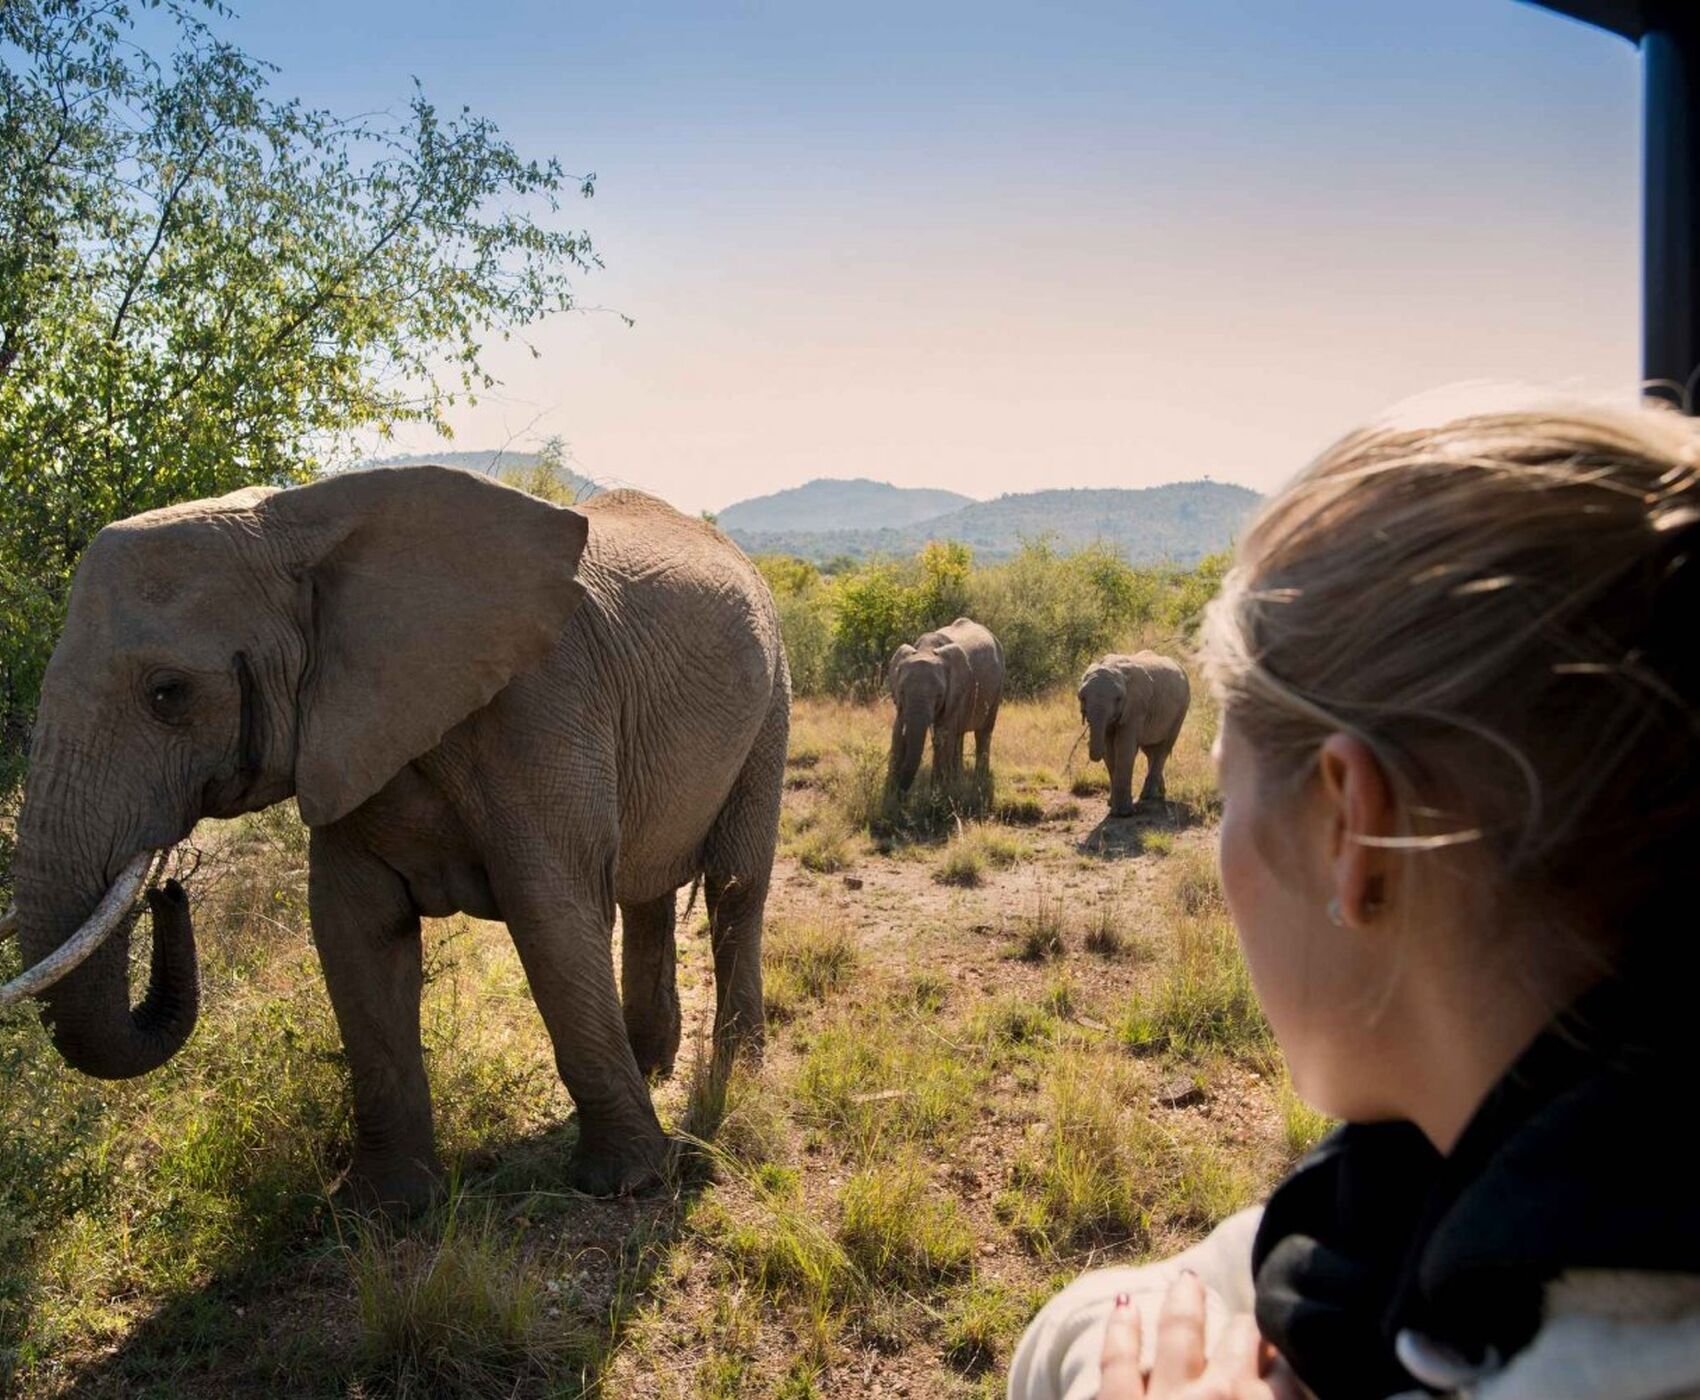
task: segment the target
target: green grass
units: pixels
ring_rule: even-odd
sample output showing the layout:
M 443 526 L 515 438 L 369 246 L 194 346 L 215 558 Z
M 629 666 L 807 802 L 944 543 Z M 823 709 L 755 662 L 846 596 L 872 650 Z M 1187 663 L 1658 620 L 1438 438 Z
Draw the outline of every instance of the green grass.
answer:
M 1166 867 L 1167 883 L 1161 894 L 1172 930 L 1172 947 L 1157 979 L 1132 999 L 1117 1031 L 1128 1047 L 1142 1053 L 1162 1051 L 1191 1055 L 1213 1050 L 1251 1060 L 1268 1059 L 1273 1044 L 1223 900 L 1212 860 L 1196 851 L 1176 856 Z
M 382 1224 L 354 1224 L 348 1254 L 360 1325 L 360 1368 L 367 1378 L 395 1392 L 469 1397 L 511 1392 L 525 1380 L 584 1378 L 596 1362 L 601 1337 L 556 1297 L 564 1260 L 528 1255 L 507 1223 L 455 1196 L 429 1227 L 398 1235 Z
M 1008 869 L 1028 855 L 1028 848 L 1024 842 L 1008 833 L 978 823 L 961 828 L 949 842 L 934 872 L 934 879 L 943 884 L 972 888 L 981 884 L 988 869 Z
M 1019 1158 L 1011 1172 L 1010 1187 L 997 1198 L 998 1212 L 1019 1239 L 1037 1254 L 1051 1255 L 1083 1245 L 1144 1241 L 1152 1225 L 1152 1185 L 1162 1179 L 1167 1140 L 1135 1105 L 1136 1094 L 1125 1069 L 1107 1060 L 1074 1054 L 1059 1056 L 1049 1081 L 1048 1128 L 1040 1146 Z
M 965 1032 L 971 1043 L 979 1045 L 993 1062 L 999 1061 L 1010 1052 L 1048 1046 L 1056 1038 L 1056 1015 L 1044 1005 L 1036 1004 L 1018 996 L 1007 995 L 981 1006 L 966 1023 Z
M 952 1199 L 931 1189 L 928 1173 L 914 1158 L 907 1158 L 866 1168 L 846 1182 L 842 1195 L 842 1219 L 837 1236 L 851 1261 L 872 1284 L 923 1292 L 965 1274 L 973 1258 L 973 1236 Z
M 1016 936 L 1014 956 L 1024 962 L 1038 963 L 1061 957 L 1066 951 L 1065 937 L 1066 915 L 1063 897 L 1042 888 L 1035 893 L 1031 906 L 1014 920 L 1013 930 Z
M 805 1002 L 822 1003 L 845 987 L 857 965 L 859 953 L 852 933 L 839 923 L 803 923 L 774 920 L 765 932 L 763 952 L 764 999 L 767 1018 L 780 1024 L 794 1017 Z
M 1086 951 L 1107 959 L 1117 958 L 1129 950 L 1130 942 L 1124 931 L 1123 913 L 1119 898 L 1112 892 L 1102 895 L 1092 909 L 1087 919 L 1082 945 Z
M 972 1120 L 979 1075 L 944 1043 L 907 1025 L 864 1015 L 837 1020 L 817 1034 L 797 1071 L 793 1087 L 794 1117 L 860 1162 L 878 1160 L 912 1147 L 944 1148 Z
M 1036 797 L 1023 795 L 999 800 L 992 809 L 995 820 L 1008 825 L 1030 826 L 1039 824 L 1046 816 L 1044 803 Z
M 1280 1106 L 1282 1125 L 1282 1140 L 1288 1162 L 1295 1162 L 1311 1150 L 1334 1125 L 1333 1120 L 1298 1097 L 1290 1081 L 1283 1074 L 1280 1097 Z
M 943 1008 L 951 992 L 951 981 L 941 974 L 923 971 L 910 974 L 904 978 L 893 988 L 888 999 L 890 1004 L 902 1010 L 925 1016 L 933 1015 Z
M 942 1322 L 941 1341 L 945 1358 L 951 1366 L 969 1377 L 985 1374 L 1006 1359 L 1027 1320 L 1031 1310 L 1008 1286 L 995 1281 L 982 1281 L 960 1289 L 948 1301 Z

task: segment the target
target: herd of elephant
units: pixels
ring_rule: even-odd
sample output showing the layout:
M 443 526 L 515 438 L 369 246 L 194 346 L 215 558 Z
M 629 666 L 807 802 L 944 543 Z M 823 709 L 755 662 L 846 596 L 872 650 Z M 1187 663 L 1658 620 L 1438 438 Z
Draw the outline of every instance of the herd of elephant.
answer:
M 155 925 L 147 991 L 132 1006 L 127 975 L 134 904 L 157 854 L 184 840 L 202 817 L 231 818 L 295 797 L 309 834 L 309 919 L 352 1078 L 356 1137 L 343 1194 L 356 1204 L 408 1209 L 433 1199 L 442 1181 L 420 1034 L 421 918 L 463 914 L 506 922 L 578 1114 L 578 1139 L 566 1171 L 576 1188 L 604 1196 L 642 1188 L 664 1172 L 669 1150 L 646 1080 L 671 1070 L 682 1032 L 675 973 L 676 892 L 701 881 L 714 968 L 716 1063 L 762 1043 L 761 930 L 778 833 L 791 692 L 775 605 L 758 571 L 720 532 L 641 493 L 620 491 L 561 508 L 473 473 L 423 466 L 348 473 L 287 490 L 254 488 L 135 516 L 102 529 L 82 557 L 41 693 L 13 867 L 16 905 L 0 929 L 18 936 L 24 972 L 0 989 L 0 1008 L 32 995 L 63 1059 L 92 1076 L 127 1079 L 159 1067 L 185 1043 L 197 1022 L 199 983 L 190 904 L 174 881 L 147 891 Z M 893 782 L 910 786 L 930 729 L 936 779 L 957 774 L 970 730 L 985 770 L 1004 680 L 1003 650 L 988 630 L 965 618 L 898 649 L 891 662 Z M 1093 758 L 1109 765 L 1111 816 L 1129 815 L 1135 752 L 1149 758 L 1142 798 L 1163 798 L 1163 768 L 1188 707 L 1187 676 L 1173 661 L 1148 652 L 1102 658 L 1078 691 Z M 623 926 L 618 987 L 611 950 L 616 908 Z
M 977 771 L 989 772 L 991 740 L 1001 702 L 1005 671 L 1002 645 L 985 626 L 964 616 L 895 650 L 886 675 L 895 710 L 889 768 L 899 791 L 908 791 L 919 768 L 927 734 L 933 735 L 933 781 L 948 784 L 960 775 L 966 735 L 974 733 Z M 1110 778 L 1110 817 L 1133 816 L 1132 777 L 1137 753 L 1147 756 L 1147 774 L 1138 801 L 1165 800 L 1164 771 L 1190 705 L 1190 684 L 1180 664 L 1150 650 L 1128 655 L 1108 654 L 1087 669 L 1077 693 L 1092 762 L 1105 762 Z

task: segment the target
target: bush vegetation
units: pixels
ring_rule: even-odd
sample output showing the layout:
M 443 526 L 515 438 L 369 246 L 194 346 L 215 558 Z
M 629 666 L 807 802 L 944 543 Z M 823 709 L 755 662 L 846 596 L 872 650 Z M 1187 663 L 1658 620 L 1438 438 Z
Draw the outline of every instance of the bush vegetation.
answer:
M 866 697 L 880 692 L 886 662 L 898 644 L 968 614 L 997 634 L 1005 650 L 1007 697 L 1028 697 L 1074 678 L 1095 657 L 1143 634 L 1178 637 L 1190 632 L 1221 579 L 1227 556 L 1212 556 L 1193 570 L 1132 566 L 1104 547 L 1063 554 L 1043 541 L 1030 541 L 1012 560 L 977 566 L 967 545 L 934 540 L 912 559 L 875 561 L 827 573 L 807 561 L 788 556 L 764 556 L 756 561 L 775 595 L 797 695 Z

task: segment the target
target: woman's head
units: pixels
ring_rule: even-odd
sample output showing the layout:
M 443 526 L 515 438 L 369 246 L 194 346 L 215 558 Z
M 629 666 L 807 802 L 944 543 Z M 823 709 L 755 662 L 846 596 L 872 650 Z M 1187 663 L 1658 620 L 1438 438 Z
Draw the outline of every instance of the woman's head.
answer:
M 1358 1117 L 1380 1111 L 1360 1069 L 1400 1018 L 1385 1009 L 1433 991 L 1436 967 L 1490 989 L 1513 964 L 1534 995 L 1561 996 L 1620 952 L 1620 940 L 1662 935 L 1652 918 L 1681 872 L 1700 814 L 1693 764 L 1700 690 L 1700 586 L 1700 437 L 1690 421 L 1660 410 L 1570 410 L 1465 417 L 1435 428 L 1361 431 L 1336 445 L 1266 507 L 1250 529 L 1204 627 L 1203 662 L 1223 710 L 1223 878 L 1265 1004 L 1305 1090 L 1330 1110 Z

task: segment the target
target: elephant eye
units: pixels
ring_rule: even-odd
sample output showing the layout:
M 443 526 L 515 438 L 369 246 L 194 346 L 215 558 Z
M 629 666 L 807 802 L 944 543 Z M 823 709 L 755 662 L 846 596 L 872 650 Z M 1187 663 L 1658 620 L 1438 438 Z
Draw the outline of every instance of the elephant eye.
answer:
M 156 676 L 147 683 L 147 703 L 153 714 L 162 721 L 176 724 L 186 718 L 192 698 L 192 688 L 185 678 L 173 676 Z

